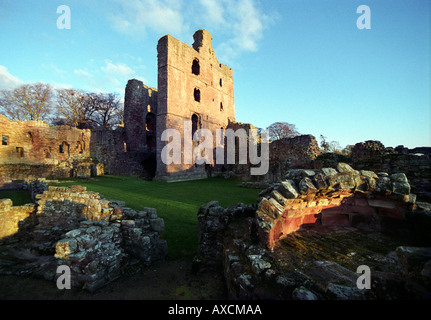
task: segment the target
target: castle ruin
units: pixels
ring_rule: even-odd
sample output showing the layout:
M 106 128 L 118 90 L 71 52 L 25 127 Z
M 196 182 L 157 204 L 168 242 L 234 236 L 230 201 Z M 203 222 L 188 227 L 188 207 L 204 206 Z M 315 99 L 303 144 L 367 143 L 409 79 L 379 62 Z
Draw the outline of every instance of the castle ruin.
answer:
M 194 160 L 190 163 L 184 161 L 180 164 L 164 164 L 161 158 L 161 154 L 168 141 L 163 141 L 162 134 L 166 129 L 174 129 L 183 134 L 182 138 L 184 145 L 187 140 L 192 140 L 193 134 L 199 129 L 205 128 L 214 133 L 218 130 L 224 130 L 235 121 L 234 84 L 232 69 L 218 61 L 211 43 L 212 37 L 210 33 L 205 30 L 198 30 L 194 35 L 194 42 L 192 47 L 168 35 L 161 38 L 158 43 L 158 89 L 148 87 L 140 81 L 133 79 L 128 82 L 125 93 L 124 117 L 127 152 L 134 154 L 140 153 L 142 159 L 147 159 L 150 154 L 154 154 L 154 162 L 147 165 L 152 165 L 157 169 L 153 172 L 157 179 L 167 181 L 197 179 L 207 177 L 205 166 L 196 164 Z M 193 141 L 193 145 L 197 146 L 197 141 Z M 184 152 L 181 157 L 185 160 Z M 218 147 L 214 141 L 214 148 Z M 224 145 L 222 141 L 217 145 Z

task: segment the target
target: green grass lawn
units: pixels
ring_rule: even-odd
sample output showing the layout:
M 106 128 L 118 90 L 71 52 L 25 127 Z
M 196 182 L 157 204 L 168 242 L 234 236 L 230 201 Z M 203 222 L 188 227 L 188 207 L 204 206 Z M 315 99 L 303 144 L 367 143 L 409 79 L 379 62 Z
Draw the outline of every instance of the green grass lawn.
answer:
M 32 201 L 28 191 L 26 190 L 0 190 L 0 199 L 11 199 L 13 203 L 13 206 L 20 206 L 28 203 L 32 203 Z
M 108 176 L 103 176 L 88 180 L 77 179 L 59 184 L 65 186 L 78 185 L 87 186 L 87 190 L 98 192 L 108 199 L 122 200 L 126 202 L 126 206 L 138 210 L 144 207 L 152 207 L 157 209 L 158 216 L 164 219 L 165 225 L 165 231 L 160 235 L 168 241 L 169 259 L 190 258 L 196 254 L 198 242 L 197 211 L 201 205 L 213 200 L 218 200 L 222 206 L 227 207 L 241 202 L 247 204 L 256 203 L 259 190 L 242 188 L 238 187 L 239 181 L 216 178 L 192 181 L 169 183 L 147 181 L 132 177 Z

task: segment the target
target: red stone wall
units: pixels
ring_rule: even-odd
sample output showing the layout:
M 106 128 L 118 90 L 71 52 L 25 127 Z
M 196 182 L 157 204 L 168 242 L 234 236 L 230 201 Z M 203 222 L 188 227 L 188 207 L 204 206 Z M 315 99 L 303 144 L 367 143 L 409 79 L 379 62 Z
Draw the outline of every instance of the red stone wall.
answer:
M 150 124 L 151 117 L 154 116 L 154 125 L 157 113 L 157 105 L 158 93 L 157 89 L 148 87 L 138 80 L 134 79 L 128 81 L 125 91 L 124 114 L 124 119 L 125 131 L 124 142 L 126 142 L 126 147 L 127 151 L 140 152 L 154 151 L 156 139 L 156 126 L 152 127 Z
M 80 161 L 90 158 L 90 145 L 91 131 L 87 129 L 83 130 L 67 126 L 49 126 L 47 123 L 39 121 L 11 121 L 6 117 L 0 115 L 0 133 L 1 137 L 0 148 L 0 173 L 2 178 L 17 179 L 24 179 L 30 176 L 43 177 L 51 176 L 66 177 L 73 175 L 73 160 Z
M 4 116 L 0 116 L 0 134 L 7 137 L 7 145 L 0 144 L 0 163 L 5 164 L 25 163 L 30 164 L 54 164 L 74 156 L 84 157 L 89 157 L 89 150 L 91 131 L 87 129 L 83 130 L 67 126 L 49 126 L 47 123 L 39 121 L 11 121 Z
M 303 168 L 312 168 L 313 166 L 312 162 L 316 157 L 322 153 L 314 136 L 310 135 L 302 135 L 290 138 L 286 138 L 274 141 L 270 145 L 270 162 L 285 162 L 287 159 L 292 167 Z
M 416 195 L 410 193 L 410 186 L 405 175 L 401 173 L 390 175 L 380 174 L 380 176 L 370 171 L 356 171 L 346 164 L 340 163 L 336 170 L 331 168 L 325 168 L 321 171 L 315 170 L 291 170 L 284 181 L 277 186 L 265 191 L 257 212 L 257 219 L 259 227 L 259 239 L 269 248 L 274 248 L 278 241 L 290 233 L 297 231 L 306 224 L 349 226 L 381 230 L 382 223 L 389 219 L 404 220 L 409 212 L 415 208 Z
M 198 30 L 194 36 L 195 41 L 192 47 L 168 35 L 160 39 L 158 45 L 158 103 L 157 126 L 157 175 L 162 176 L 177 173 L 193 174 L 194 170 L 203 172 L 203 166 L 197 167 L 193 164 L 169 165 L 162 163 L 160 156 L 166 142 L 161 141 L 161 134 L 166 129 L 177 129 L 184 137 L 184 120 L 191 121 L 193 114 L 198 115 L 198 128 L 205 128 L 212 131 L 215 139 L 215 130 L 227 127 L 229 120 L 234 121 L 234 86 L 232 69 L 218 62 L 211 44 L 211 36 L 206 30 Z M 198 61 L 199 73 L 193 68 L 194 61 Z M 198 98 L 195 93 L 199 90 Z

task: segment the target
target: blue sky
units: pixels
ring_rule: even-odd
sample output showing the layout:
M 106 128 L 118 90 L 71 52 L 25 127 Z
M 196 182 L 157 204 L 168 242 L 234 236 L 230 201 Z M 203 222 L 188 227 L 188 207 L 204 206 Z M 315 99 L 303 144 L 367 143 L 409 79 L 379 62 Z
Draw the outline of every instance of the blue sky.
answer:
M 193 44 L 192 34 L 199 29 L 207 29 L 213 36 L 213 46 L 220 62 L 228 65 L 234 69 L 236 119 L 263 128 L 278 120 L 295 124 L 301 134 L 325 135 L 328 140 L 338 141 L 342 147 L 366 140 L 379 140 L 386 146 L 404 145 L 408 147 L 431 146 L 431 39 L 431 0 L 178 0 L 42 0 L 0 0 L 0 89 L 10 88 L 23 83 L 41 81 L 56 86 L 94 91 L 117 92 L 123 97 L 128 79 L 136 78 L 153 87 L 157 87 L 157 40 L 167 33 L 188 44 Z M 57 29 L 57 8 L 61 5 L 68 5 L 71 10 L 71 29 Z M 356 23 L 361 14 L 356 12 L 359 5 L 367 5 L 370 9 L 371 29 L 358 29 Z

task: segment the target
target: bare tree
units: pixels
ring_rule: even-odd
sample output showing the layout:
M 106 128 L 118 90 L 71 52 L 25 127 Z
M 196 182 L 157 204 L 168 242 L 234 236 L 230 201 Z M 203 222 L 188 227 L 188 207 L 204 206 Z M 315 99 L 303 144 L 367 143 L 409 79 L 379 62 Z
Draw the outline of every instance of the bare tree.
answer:
M 79 90 L 71 89 L 56 89 L 57 107 L 57 111 L 59 118 L 64 119 L 63 123 L 71 126 L 78 127 L 86 122 L 87 117 L 87 113 L 85 109 L 84 104 L 85 94 Z
M 329 142 L 325 136 L 321 135 L 320 136 L 320 141 L 321 139 L 320 146 L 325 152 L 329 152 L 343 154 L 349 153 L 349 150 L 347 146 L 345 149 L 342 149 L 338 141 L 331 141 Z
M 119 123 L 122 119 L 122 114 L 120 106 L 120 101 L 117 95 L 113 93 L 87 93 L 84 100 L 84 106 L 86 110 L 88 116 L 88 120 L 91 126 L 95 126 L 112 127 Z
M 57 119 L 57 123 L 61 124 L 65 124 L 81 128 L 91 128 L 101 126 L 108 127 L 112 127 L 119 123 L 122 119 L 122 113 L 120 109 L 120 101 L 116 94 L 110 93 L 86 93 L 78 90 L 68 89 L 57 90 L 57 113 L 60 119 Z
M 295 125 L 285 122 L 276 122 L 267 127 L 269 133 L 269 137 L 272 142 L 273 141 L 278 140 L 284 138 L 288 138 L 293 137 L 299 135 L 299 133 L 297 130 Z
M 11 90 L 0 90 L 0 106 L 2 113 L 12 120 L 20 120 L 24 121 L 35 120 L 33 121 L 45 120 L 49 117 L 52 109 L 52 90 L 50 85 L 41 83 L 36 83 L 32 84 L 25 84 Z

